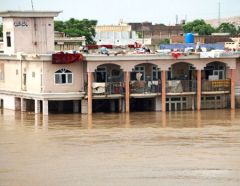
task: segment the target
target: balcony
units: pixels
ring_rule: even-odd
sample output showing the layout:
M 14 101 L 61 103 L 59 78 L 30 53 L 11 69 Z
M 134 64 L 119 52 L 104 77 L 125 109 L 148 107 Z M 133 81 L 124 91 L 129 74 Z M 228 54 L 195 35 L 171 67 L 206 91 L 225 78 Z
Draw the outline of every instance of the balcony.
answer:
M 168 80 L 166 83 L 166 93 L 169 94 L 174 94 L 191 93 L 195 93 L 196 91 L 197 83 L 196 85 L 196 80 Z
M 162 90 L 161 81 L 131 81 L 130 84 L 130 94 L 157 94 L 161 93 Z
M 124 91 L 123 87 L 123 83 L 121 82 L 93 82 L 92 85 L 92 90 L 93 96 L 106 96 L 113 95 L 111 96 L 116 95 L 114 96 L 118 95 L 119 96 L 123 95 Z

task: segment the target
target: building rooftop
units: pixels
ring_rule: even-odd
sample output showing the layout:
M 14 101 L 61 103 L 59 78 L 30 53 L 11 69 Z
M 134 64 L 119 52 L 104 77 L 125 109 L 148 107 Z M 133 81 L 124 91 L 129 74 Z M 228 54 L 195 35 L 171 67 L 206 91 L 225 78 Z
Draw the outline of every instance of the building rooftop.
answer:
M 12 10 L 10 11 L 0 11 L 0 17 L 28 17 L 54 17 L 59 16 L 57 15 L 63 11 L 37 11 L 33 10 L 35 11 L 30 10 L 20 11 L 14 11 L 16 10 L 12 11 Z

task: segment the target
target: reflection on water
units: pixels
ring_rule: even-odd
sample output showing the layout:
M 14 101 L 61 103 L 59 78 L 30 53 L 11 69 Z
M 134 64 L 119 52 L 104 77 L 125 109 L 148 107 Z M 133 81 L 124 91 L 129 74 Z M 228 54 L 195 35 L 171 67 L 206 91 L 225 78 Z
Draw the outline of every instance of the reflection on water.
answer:
M 44 116 L 40 114 L 15 112 L 1 109 L 0 122 L 0 185 L 68 185 L 107 185 L 144 185 L 187 185 L 239 185 L 240 181 L 240 110 L 218 110 L 175 112 L 148 112 L 113 114 L 96 113 L 92 115 L 70 114 L 63 114 Z
M 8 110 L 4 110 L 0 116 L 1 121 L 2 125 L 11 123 L 24 125 L 28 125 L 32 126 L 33 123 L 35 127 L 41 126 L 46 129 L 51 128 L 53 129 L 57 127 L 77 127 L 80 129 L 86 129 L 109 128 L 142 128 L 146 127 L 163 128 L 199 128 L 211 125 L 226 126 L 230 126 L 234 123 L 238 122 L 238 118 L 236 118 L 236 114 L 240 113 L 240 111 L 230 110 L 218 110 L 204 111 L 196 112 L 198 111 L 178 112 L 168 112 L 164 113 L 160 112 L 140 112 L 125 114 L 126 113 L 118 114 L 113 114 L 97 113 L 92 115 L 70 114 L 57 114 L 46 116 L 42 116 L 41 114 L 27 113 L 16 112 Z

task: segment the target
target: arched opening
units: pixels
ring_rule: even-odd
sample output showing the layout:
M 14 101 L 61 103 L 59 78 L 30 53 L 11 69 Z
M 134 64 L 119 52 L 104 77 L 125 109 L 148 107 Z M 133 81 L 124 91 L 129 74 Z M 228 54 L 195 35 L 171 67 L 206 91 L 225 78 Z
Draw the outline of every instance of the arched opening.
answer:
M 113 64 L 105 64 L 98 66 L 94 73 L 93 90 L 93 95 L 103 95 L 122 94 L 123 92 L 122 88 L 124 79 L 124 74 L 122 70 L 119 65 Z
M 166 100 L 166 110 L 169 111 L 187 110 L 191 110 L 195 108 L 196 104 L 195 102 L 196 98 L 195 99 L 197 83 L 196 78 L 196 69 L 192 64 L 184 62 L 178 62 L 180 63 L 175 63 L 171 65 L 171 66 L 167 72 L 166 93 L 167 93 Z
M 206 80 L 221 80 L 226 79 L 227 75 L 227 71 L 228 69 L 226 64 L 222 62 L 216 62 L 218 61 L 214 62 L 208 63 L 204 69 L 204 74 L 203 78 Z
M 157 93 L 161 92 L 161 72 L 157 65 L 149 63 L 144 63 L 135 66 L 130 75 L 131 80 L 130 85 L 130 93 L 132 94 Z
M 173 64 L 167 73 L 167 81 L 166 92 L 169 93 L 175 93 L 192 92 L 196 92 L 196 69 L 192 64 L 183 62 L 179 62 L 181 63 L 177 63 Z
M 229 76 L 229 69 L 225 63 L 217 61 L 213 61 L 213 62 L 207 64 L 203 71 L 202 72 L 202 88 L 201 107 L 203 109 L 211 109 L 226 108 L 230 107 L 230 96 L 231 82 Z
M 131 73 L 130 90 L 130 110 L 133 111 L 155 111 L 157 96 L 158 98 L 161 93 L 161 70 L 159 69 L 157 65 L 150 63 L 143 63 L 135 66 Z

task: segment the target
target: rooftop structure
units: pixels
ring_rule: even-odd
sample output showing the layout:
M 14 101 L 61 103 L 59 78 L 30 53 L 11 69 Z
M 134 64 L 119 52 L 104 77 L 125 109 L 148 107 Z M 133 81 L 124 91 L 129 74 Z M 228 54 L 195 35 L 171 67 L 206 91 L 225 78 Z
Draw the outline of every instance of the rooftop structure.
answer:
M 58 15 L 61 11 L 3 11 L 5 12 L 0 12 L 0 16 L 3 17 L 3 37 L 4 45 L 3 47 L 4 53 L 13 54 L 18 52 L 29 53 L 50 53 L 54 52 L 54 22 L 53 18 Z

